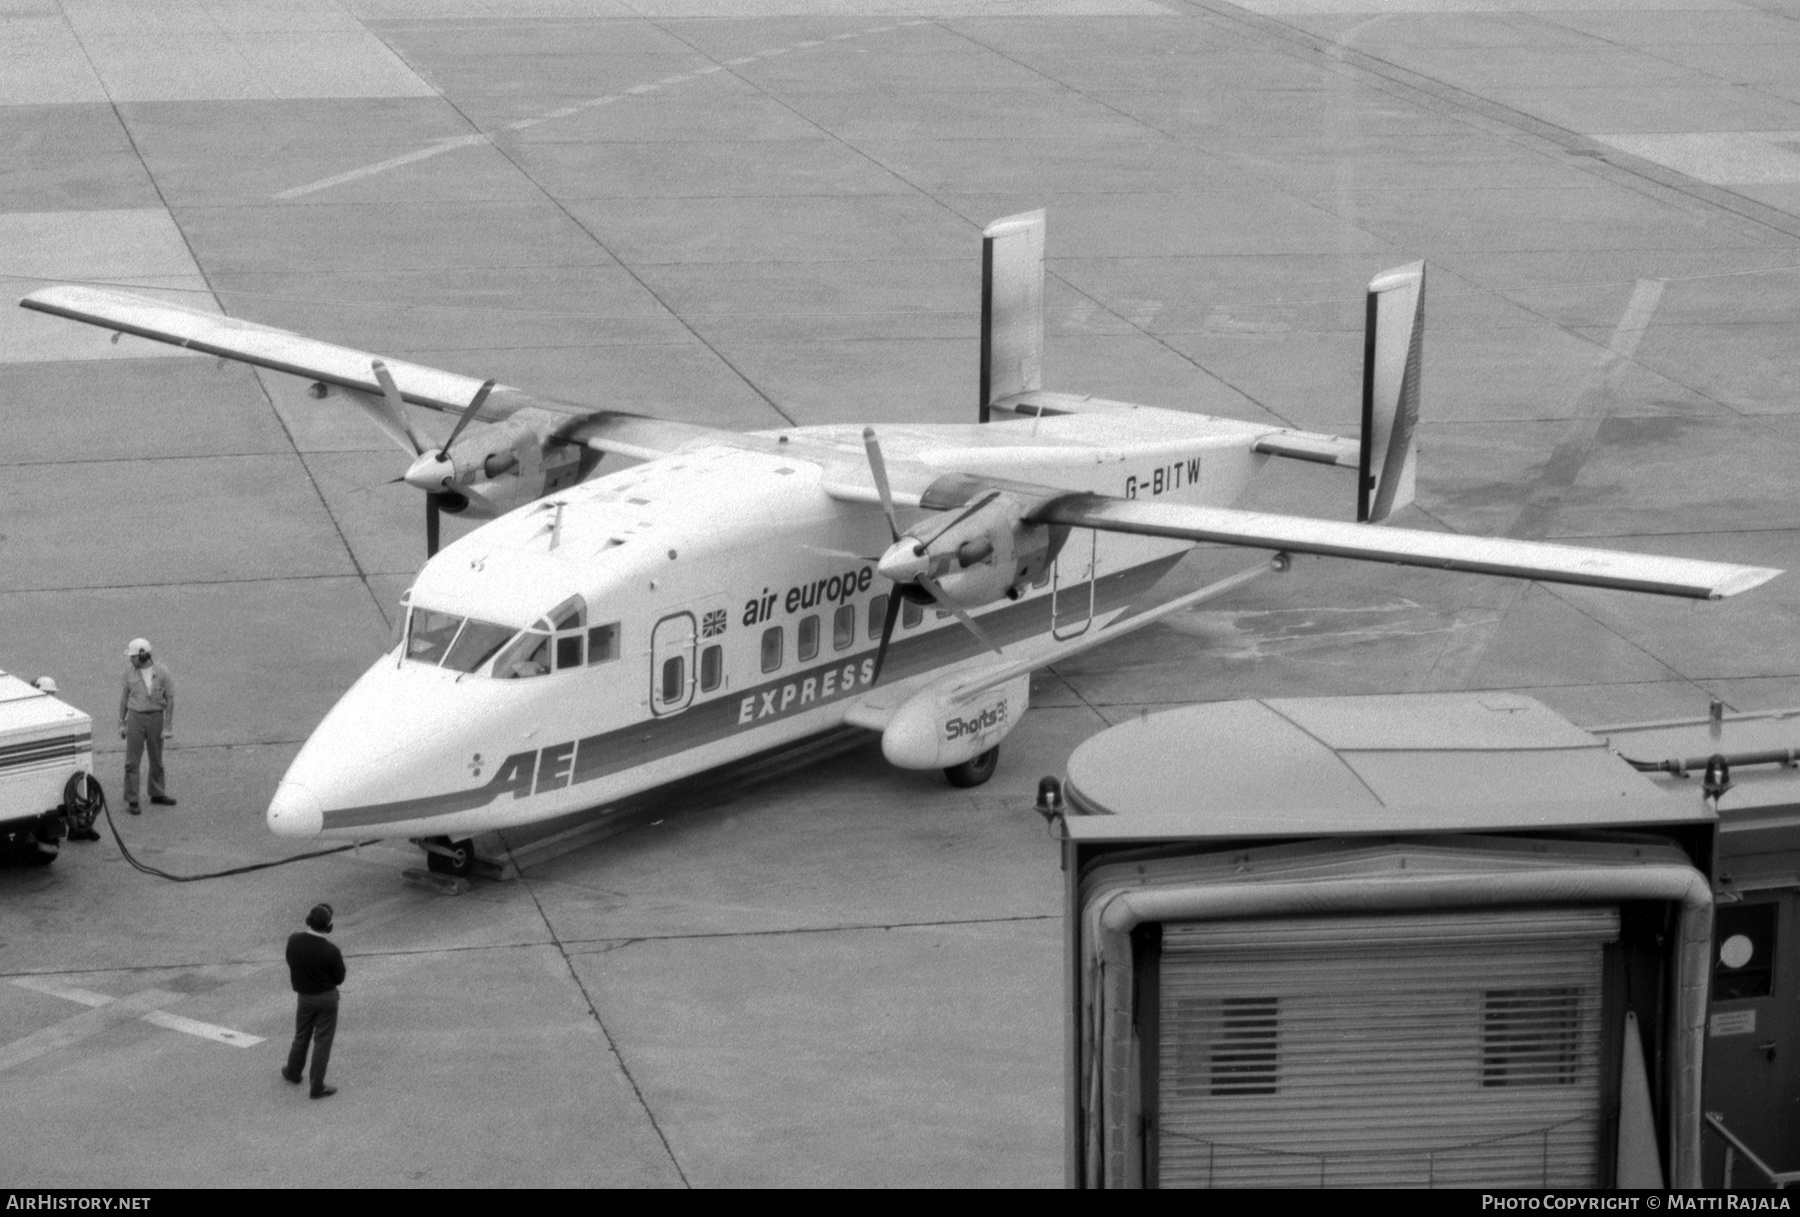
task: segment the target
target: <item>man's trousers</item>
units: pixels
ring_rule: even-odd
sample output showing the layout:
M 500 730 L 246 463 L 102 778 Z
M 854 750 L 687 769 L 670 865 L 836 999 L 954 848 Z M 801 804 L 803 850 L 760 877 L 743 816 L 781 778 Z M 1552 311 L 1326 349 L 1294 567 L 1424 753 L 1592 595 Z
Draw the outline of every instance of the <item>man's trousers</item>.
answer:
M 162 797 L 166 795 L 162 750 L 164 714 L 161 710 L 149 711 L 128 711 L 126 721 L 125 795 L 128 806 L 139 802 L 139 768 L 141 759 L 146 749 L 149 754 L 148 792 L 151 797 Z
M 316 1090 L 323 1086 L 337 1024 L 340 992 L 334 988 L 323 993 L 297 995 L 296 1031 L 287 1064 L 286 1073 L 289 1078 L 298 1080 L 306 1064 L 309 1042 L 312 1049 L 310 1075 L 311 1089 Z

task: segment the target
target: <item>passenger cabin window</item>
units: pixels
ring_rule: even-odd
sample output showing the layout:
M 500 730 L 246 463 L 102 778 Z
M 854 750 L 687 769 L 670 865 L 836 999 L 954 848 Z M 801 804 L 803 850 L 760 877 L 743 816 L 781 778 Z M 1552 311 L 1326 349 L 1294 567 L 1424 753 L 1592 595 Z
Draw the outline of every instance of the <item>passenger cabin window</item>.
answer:
M 700 691 L 709 693 L 719 687 L 722 677 L 722 646 L 716 644 L 706 647 L 700 654 Z
M 763 632 L 761 646 L 761 666 L 763 672 L 772 672 L 780 668 L 783 658 L 783 626 L 773 626 Z
M 867 621 L 867 636 L 870 641 L 878 641 L 882 632 L 889 601 L 889 597 L 886 593 L 873 597 L 869 603 Z
M 816 657 L 819 648 L 820 618 L 816 615 L 809 615 L 800 621 L 797 632 L 797 659 L 802 662 L 808 661 Z
M 681 701 L 685 690 L 684 656 L 676 655 L 667 659 L 662 666 L 661 681 L 661 699 L 665 704 Z
M 856 610 L 854 605 L 841 605 L 835 612 L 833 624 L 833 645 L 835 650 L 840 651 L 847 649 L 854 644 L 856 627 Z
M 906 628 L 912 628 L 920 624 L 923 619 L 923 607 L 910 600 L 905 600 L 903 604 L 902 617 L 902 625 Z
M 615 623 L 591 627 L 587 632 L 587 662 L 591 665 L 618 659 L 620 652 L 620 623 Z

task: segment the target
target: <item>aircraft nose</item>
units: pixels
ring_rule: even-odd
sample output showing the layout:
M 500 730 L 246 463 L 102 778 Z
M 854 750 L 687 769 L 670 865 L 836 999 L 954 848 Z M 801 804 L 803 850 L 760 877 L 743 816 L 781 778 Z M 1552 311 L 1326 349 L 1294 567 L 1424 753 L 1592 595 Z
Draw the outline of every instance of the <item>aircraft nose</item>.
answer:
M 320 833 L 323 822 L 323 809 L 319 800 L 308 788 L 293 781 L 283 780 L 279 785 L 266 813 L 266 821 L 271 831 L 278 835 L 290 837 L 314 837 Z

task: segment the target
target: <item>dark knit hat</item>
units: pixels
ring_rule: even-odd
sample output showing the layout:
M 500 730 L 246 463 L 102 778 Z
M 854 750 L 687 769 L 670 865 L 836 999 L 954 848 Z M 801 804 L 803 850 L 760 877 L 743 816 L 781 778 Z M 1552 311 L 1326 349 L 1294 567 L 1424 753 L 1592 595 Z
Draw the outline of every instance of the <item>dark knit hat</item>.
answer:
M 327 933 L 331 931 L 333 919 L 333 909 L 330 904 L 321 902 L 313 907 L 309 912 L 305 922 L 308 927 L 320 933 Z

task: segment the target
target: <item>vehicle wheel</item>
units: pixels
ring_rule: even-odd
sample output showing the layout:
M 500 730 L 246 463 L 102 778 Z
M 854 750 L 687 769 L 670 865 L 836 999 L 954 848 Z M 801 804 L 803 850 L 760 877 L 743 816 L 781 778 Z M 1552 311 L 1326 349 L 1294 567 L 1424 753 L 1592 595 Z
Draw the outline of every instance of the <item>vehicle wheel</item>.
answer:
M 454 853 L 453 857 L 427 850 L 427 867 L 431 872 L 448 874 L 459 877 L 467 877 L 473 873 L 475 864 L 475 853 L 472 840 L 465 840 L 454 842 L 441 838 L 431 843 L 446 847 Z
M 58 856 L 59 848 L 54 844 L 50 844 L 48 849 L 34 840 L 24 855 L 24 863 L 29 866 L 47 866 L 55 861 Z
M 87 834 L 91 829 L 105 803 L 105 796 L 99 781 L 88 772 L 78 771 L 70 776 L 64 787 L 63 796 L 64 815 L 71 833 Z
M 966 762 L 944 769 L 945 774 L 951 785 L 962 788 L 973 788 L 986 783 L 993 775 L 997 767 L 999 749 L 996 745 Z

